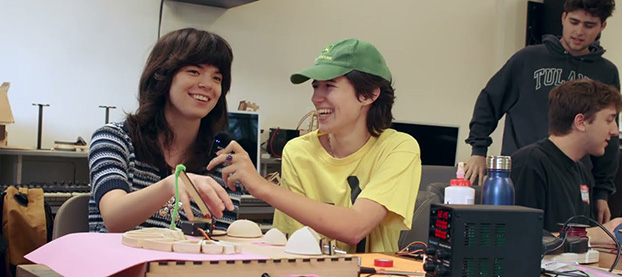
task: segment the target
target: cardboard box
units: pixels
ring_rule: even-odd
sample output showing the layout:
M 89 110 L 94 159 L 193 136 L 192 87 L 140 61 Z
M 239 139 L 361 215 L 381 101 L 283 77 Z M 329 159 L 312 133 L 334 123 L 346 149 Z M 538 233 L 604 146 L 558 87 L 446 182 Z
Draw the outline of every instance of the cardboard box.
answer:
M 8 97 L 8 90 L 10 86 L 10 82 L 4 82 L 0 87 L 0 146 L 6 146 L 8 141 L 8 134 L 6 130 L 6 125 L 9 124 L 14 123 L 14 118 L 11 109 Z

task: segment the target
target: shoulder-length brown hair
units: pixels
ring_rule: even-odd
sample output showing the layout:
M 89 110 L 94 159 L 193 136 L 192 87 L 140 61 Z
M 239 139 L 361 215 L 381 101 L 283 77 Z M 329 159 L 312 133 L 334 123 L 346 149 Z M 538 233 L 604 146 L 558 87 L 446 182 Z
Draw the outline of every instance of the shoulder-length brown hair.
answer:
M 189 65 L 209 64 L 218 68 L 223 77 L 221 95 L 214 109 L 201 120 L 199 132 L 186 165 L 189 172 L 201 172 L 208 161 L 209 151 L 213 137 L 217 132 L 225 130 L 227 126 L 227 110 L 226 95 L 230 89 L 231 83 L 231 66 L 233 58 L 232 49 L 226 40 L 216 34 L 191 28 L 186 28 L 171 32 L 160 38 L 154 47 L 146 63 L 140 80 L 138 100 L 139 106 L 136 112 L 127 116 L 127 127 L 136 152 L 137 158 L 162 170 L 167 170 L 168 166 L 165 161 L 158 139 L 159 135 L 164 135 L 164 147 L 168 147 L 173 140 L 174 135 L 164 116 L 164 107 L 169 98 L 169 92 L 173 77 L 182 67 Z

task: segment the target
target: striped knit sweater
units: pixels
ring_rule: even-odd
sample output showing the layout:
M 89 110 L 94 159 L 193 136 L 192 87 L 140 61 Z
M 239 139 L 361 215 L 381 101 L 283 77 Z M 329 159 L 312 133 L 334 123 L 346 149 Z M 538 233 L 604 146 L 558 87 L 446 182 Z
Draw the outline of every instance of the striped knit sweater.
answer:
M 97 130 L 93 135 L 90 143 L 89 160 L 91 189 L 91 195 L 89 201 L 89 232 L 108 232 L 104 224 L 99 208 L 99 202 L 104 194 L 115 189 L 121 189 L 129 193 L 144 188 L 161 180 L 168 176 L 172 172 L 161 172 L 155 167 L 137 160 L 133 143 L 122 123 L 110 123 Z M 220 229 L 226 229 L 231 222 L 237 219 L 239 208 L 240 190 L 233 192 L 228 190 L 236 209 L 232 212 L 226 211 L 222 219 L 216 220 L 216 226 Z M 136 228 L 155 227 L 169 227 L 171 220 L 171 213 L 161 216 L 158 211 Z M 195 217 L 204 217 L 197 205 L 192 201 L 192 210 Z M 207 174 L 223 185 L 219 170 Z M 184 210 L 179 211 L 181 220 L 187 220 Z M 163 207 L 167 204 L 162 202 Z

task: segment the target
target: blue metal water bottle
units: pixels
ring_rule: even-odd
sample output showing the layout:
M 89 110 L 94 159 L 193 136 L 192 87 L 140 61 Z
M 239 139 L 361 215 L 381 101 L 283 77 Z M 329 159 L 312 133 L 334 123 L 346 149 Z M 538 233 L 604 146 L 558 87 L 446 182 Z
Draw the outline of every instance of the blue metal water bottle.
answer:
M 494 205 L 514 205 L 515 201 L 515 193 L 513 184 L 510 178 L 511 164 L 511 157 L 507 156 L 489 156 L 486 158 L 487 172 L 487 176 L 483 186 L 482 197 L 481 204 Z

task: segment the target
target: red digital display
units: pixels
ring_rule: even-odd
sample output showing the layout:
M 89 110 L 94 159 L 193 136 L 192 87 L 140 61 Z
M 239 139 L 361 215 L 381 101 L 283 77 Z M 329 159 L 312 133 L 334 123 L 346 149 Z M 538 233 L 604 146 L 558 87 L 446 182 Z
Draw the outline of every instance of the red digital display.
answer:
M 446 230 L 448 226 L 448 222 L 444 220 L 436 219 L 435 223 L 435 227 L 438 228 Z
M 438 230 L 438 229 L 434 231 L 434 236 L 441 239 L 447 240 L 448 238 L 447 231 L 442 230 Z
M 449 217 L 449 212 L 447 211 L 439 210 L 438 212 L 438 216 L 439 218 L 447 220 Z
M 451 216 L 450 211 L 441 209 L 435 210 L 436 216 L 431 226 L 434 229 L 431 234 L 436 238 L 444 240 L 449 240 L 450 236 L 450 220 Z

